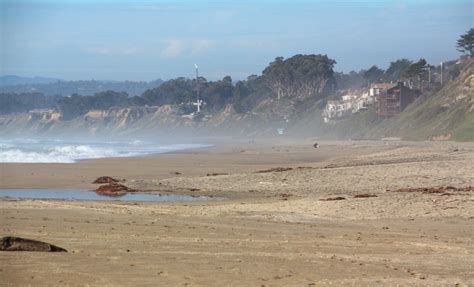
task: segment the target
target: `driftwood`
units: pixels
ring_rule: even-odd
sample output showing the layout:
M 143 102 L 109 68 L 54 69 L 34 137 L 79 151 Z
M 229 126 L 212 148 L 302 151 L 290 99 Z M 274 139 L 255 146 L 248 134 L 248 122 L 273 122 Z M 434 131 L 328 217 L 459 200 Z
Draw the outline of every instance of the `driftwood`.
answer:
M 442 194 L 456 192 L 474 192 L 474 187 L 470 186 L 464 187 L 442 186 L 440 187 L 429 187 L 407 188 L 402 188 L 395 190 L 392 191 L 395 192 L 399 192 L 412 193 L 417 192 L 427 194 L 433 194 L 440 193 Z
M 347 200 L 345 199 L 347 198 L 343 197 L 338 196 L 340 197 L 335 197 L 323 199 L 318 199 L 321 201 L 334 201 L 343 200 Z
M 25 251 L 48 252 L 67 252 L 67 250 L 57 246 L 48 243 L 35 240 L 18 237 L 7 236 L 1 239 L 0 248 L 1 251 Z
M 289 171 L 293 170 L 293 168 L 285 167 L 276 167 L 274 168 L 269 168 L 271 169 L 257 171 L 256 173 L 262 173 L 279 172 Z
M 377 197 L 377 195 L 373 194 L 358 194 L 353 196 L 355 197 L 353 198 L 366 198 Z
M 228 175 L 228 173 L 207 173 L 207 176 L 217 176 L 224 175 Z

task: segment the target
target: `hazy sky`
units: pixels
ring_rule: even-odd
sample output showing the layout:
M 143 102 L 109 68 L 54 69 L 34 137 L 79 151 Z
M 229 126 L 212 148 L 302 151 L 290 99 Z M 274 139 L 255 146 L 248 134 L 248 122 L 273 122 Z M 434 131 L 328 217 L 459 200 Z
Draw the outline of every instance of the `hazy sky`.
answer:
M 251 74 L 258 74 L 277 56 L 289 57 L 295 54 L 326 54 L 337 61 L 336 71 L 358 70 L 376 64 L 385 69 L 392 60 L 404 57 L 414 60 L 424 57 L 431 64 L 459 57 L 454 45 L 459 36 L 473 26 L 473 1 L 224 1 L 17 1 L 0 1 L 0 34 L 0 75 L 13 74 L 24 76 L 44 76 L 61 78 L 69 80 L 88 79 L 139 80 L 168 79 L 180 76 L 193 77 L 195 63 L 199 64 L 201 75 L 209 79 L 216 79 L 228 75 L 235 79 L 242 79 Z

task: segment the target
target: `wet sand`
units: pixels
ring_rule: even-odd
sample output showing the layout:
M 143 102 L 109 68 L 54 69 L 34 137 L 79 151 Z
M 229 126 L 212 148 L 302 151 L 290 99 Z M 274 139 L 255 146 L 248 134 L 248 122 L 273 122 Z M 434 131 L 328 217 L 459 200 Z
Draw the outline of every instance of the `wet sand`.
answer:
M 474 192 L 451 192 L 447 194 L 430 194 L 418 192 L 395 192 L 398 188 L 445 186 L 463 187 L 474 185 L 474 145 L 469 143 L 399 142 L 323 142 L 320 149 L 313 149 L 311 141 L 288 141 L 277 144 L 261 143 L 222 145 L 211 148 L 137 158 L 99 159 L 70 164 L 1 164 L 1 187 L 56 187 L 93 188 L 91 182 L 100 175 L 108 175 L 126 179 L 126 184 L 132 187 L 164 192 L 219 196 L 227 199 L 206 202 L 176 203 L 116 202 L 0 199 L 1 236 L 12 235 L 45 241 L 67 249 L 69 253 L 0 252 L 0 283 L 5 285 L 68 285 L 123 286 L 137 285 L 244 286 L 293 286 L 406 284 L 433 285 L 474 284 L 474 227 Z M 281 166 L 288 170 L 261 172 Z M 369 194 L 377 197 L 353 198 L 361 194 Z M 344 200 L 323 200 L 337 197 Z M 213 173 L 226 173 L 222 175 L 207 175 Z

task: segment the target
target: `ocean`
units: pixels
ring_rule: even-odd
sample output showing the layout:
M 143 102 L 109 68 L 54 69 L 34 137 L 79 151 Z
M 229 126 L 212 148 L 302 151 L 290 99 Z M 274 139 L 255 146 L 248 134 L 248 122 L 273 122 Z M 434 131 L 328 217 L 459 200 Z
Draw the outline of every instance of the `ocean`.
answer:
M 209 146 L 204 144 L 160 144 L 155 142 L 138 140 L 130 141 L 109 141 L 105 142 L 93 141 L 71 141 L 59 139 L 32 139 L 28 138 L 4 139 L 0 139 L 0 163 L 72 163 L 79 160 L 103 158 L 108 157 L 122 157 L 141 156 L 149 154 L 161 153 Z

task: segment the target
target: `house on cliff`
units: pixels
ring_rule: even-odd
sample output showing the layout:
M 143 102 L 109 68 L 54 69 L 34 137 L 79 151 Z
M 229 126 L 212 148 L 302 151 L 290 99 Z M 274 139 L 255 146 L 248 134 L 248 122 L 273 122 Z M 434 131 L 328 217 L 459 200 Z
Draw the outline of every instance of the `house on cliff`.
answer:
M 393 85 L 392 83 L 371 83 L 369 87 L 369 96 L 374 97 L 378 96 L 379 94 Z
M 377 96 L 376 107 L 377 114 L 378 116 L 386 118 L 394 116 L 400 113 L 420 95 L 420 92 L 417 90 L 411 89 L 405 85 L 401 82 L 394 84 L 379 92 Z
M 361 90 L 357 91 L 350 91 L 342 96 L 342 100 L 334 101 L 328 101 L 326 106 L 322 114 L 324 122 L 328 123 L 333 120 L 346 117 L 359 112 L 366 109 L 375 102 L 375 97 L 370 95 L 367 90 Z

